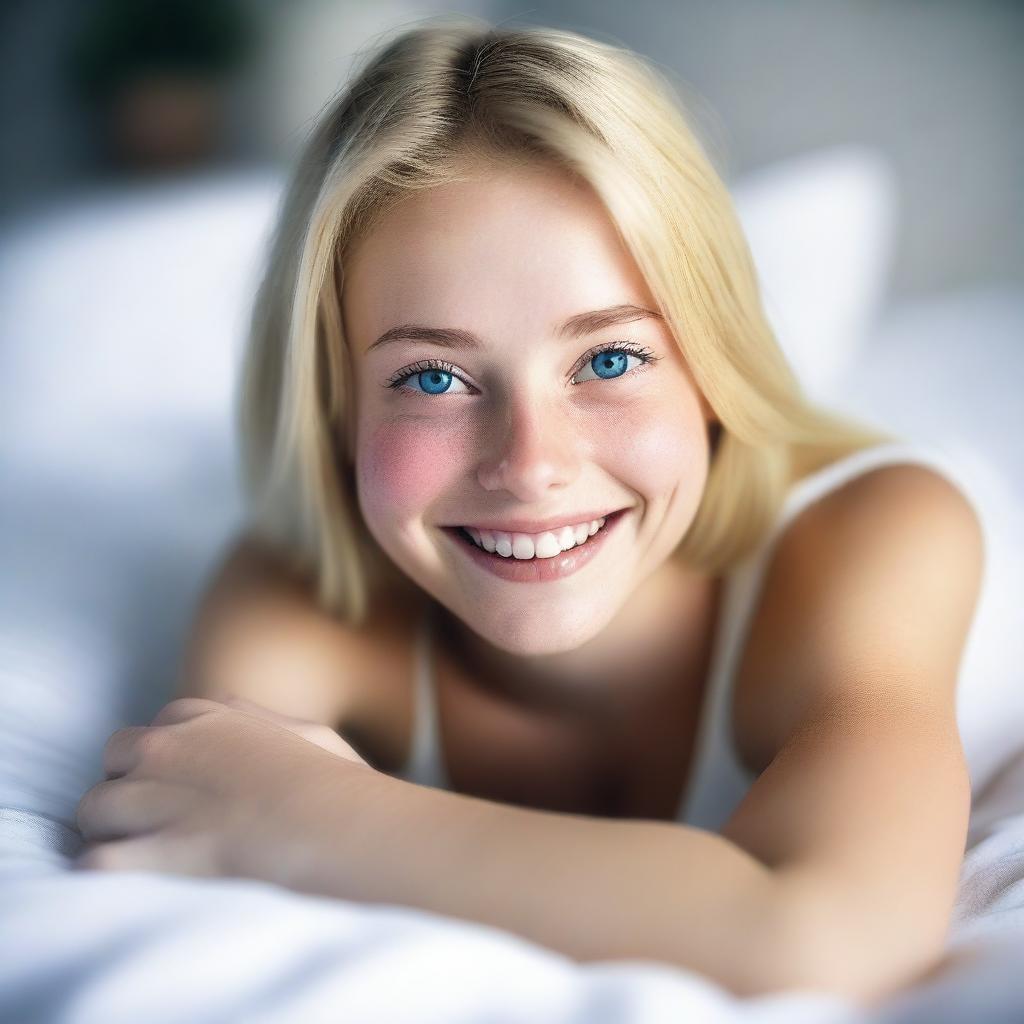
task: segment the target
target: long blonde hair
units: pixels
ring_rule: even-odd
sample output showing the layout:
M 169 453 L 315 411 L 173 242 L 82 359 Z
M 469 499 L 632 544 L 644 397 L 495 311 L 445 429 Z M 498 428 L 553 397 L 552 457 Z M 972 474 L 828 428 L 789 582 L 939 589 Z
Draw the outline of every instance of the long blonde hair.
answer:
M 800 477 L 860 448 L 895 438 L 816 406 L 805 396 L 766 319 L 752 258 L 729 195 L 687 120 L 669 79 L 632 51 L 567 31 L 540 27 L 497 27 L 460 14 L 428 19 L 377 46 L 348 85 L 324 108 L 285 190 L 264 276 L 256 295 L 239 396 L 240 441 L 252 533 L 272 544 L 313 581 L 320 604 L 353 625 L 362 625 L 377 594 L 415 587 L 379 548 L 363 521 L 355 495 L 353 370 L 340 310 L 345 257 L 388 209 L 412 192 L 470 178 L 475 162 L 544 162 L 583 177 L 600 197 L 647 282 L 698 384 L 718 419 L 706 489 L 693 522 L 673 556 L 709 573 L 725 571 L 757 547 L 774 520 L 790 485 Z

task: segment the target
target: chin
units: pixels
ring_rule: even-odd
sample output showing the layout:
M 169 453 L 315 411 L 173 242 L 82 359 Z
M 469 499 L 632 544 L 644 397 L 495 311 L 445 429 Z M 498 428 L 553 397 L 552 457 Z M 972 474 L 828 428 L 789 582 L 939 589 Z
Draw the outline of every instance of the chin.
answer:
M 463 624 L 488 643 L 511 656 L 525 658 L 554 656 L 575 651 L 586 644 L 600 633 L 606 616 L 594 607 L 577 605 L 567 617 L 541 603 L 531 607 L 514 609 L 492 609 L 494 615 L 486 616 L 480 607 L 456 614 Z

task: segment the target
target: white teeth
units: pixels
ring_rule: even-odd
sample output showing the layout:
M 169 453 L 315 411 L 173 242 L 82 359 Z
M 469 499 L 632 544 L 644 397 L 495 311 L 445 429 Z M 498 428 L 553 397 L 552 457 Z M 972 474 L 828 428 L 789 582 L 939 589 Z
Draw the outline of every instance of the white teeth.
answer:
M 602 518 L 573 526 L 566 526 L 556 531 L 549 531 L 536 536 L 500 531 L 489 531 L 467 526 L 463 528 L 472 538 L 476 544 L 491 553 L 523 560 L 534 558 L 549 558 L 583 543 L 603 526 L 607 519 Z

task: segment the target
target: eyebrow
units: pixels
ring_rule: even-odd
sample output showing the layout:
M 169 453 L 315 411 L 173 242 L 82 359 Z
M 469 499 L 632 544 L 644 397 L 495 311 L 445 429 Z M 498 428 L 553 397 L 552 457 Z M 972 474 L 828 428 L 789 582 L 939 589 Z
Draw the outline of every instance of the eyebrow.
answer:
M 664 321 L 664 316 L 658 312 L 632 303 L 624 303 L 602 309 L 576 314 L 563 323 L 557 333 L 562 339 L 575 339 L 608 327 L 648 318 Z M 419 341 L 453 349 L 479 349 L 484 347 L 482 340 L 471 332 L 454 328 L 432 327 L 414 324 L 405 324 L 388 329 L 369 346 L 367 352 L 391 344 L 403 341 Z

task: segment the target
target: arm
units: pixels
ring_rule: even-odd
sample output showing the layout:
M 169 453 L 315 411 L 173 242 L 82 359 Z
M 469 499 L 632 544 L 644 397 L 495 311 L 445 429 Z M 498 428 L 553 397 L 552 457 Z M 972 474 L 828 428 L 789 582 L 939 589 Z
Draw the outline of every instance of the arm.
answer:
M 323 838 L 302 888 L 317 893 L 367 902 L 399 903 L 508 930 L 581 962 L 615 959 L 648 959 L 690 969 L 710 977 L 738 995 L 755 995 L 804 983 L 794 918 L 773 873 L 736 845 L 715 834 L 669 822 L 603 819 L 522 808 L 413 784 L 379 774 L 362 780 L 365 813 L 332 816 L 329 802 L 321 808 Z M 343 872 L 331 850 L 346 849 Z
M 750 631 L 746 650 L 757 676 L 747 681 L 761 689 L 759 733 L 768 738 L 756 764 L 767 766 L 721 832 L 778 872 L 794 906 L 802 909 L 814 976 L 830 988 L 873 1000 L 914 981 L 942 955 L 956 898 L 970 811 L 970 781 L 957 723 L 956 692 L 960 662 L 980 588 L 984 562 L 983 534 L 976 514 L 961 492 L 934 471 L 914 464 L 873 469 L 802 512 L 780 542 L 764 584 L 765 598 Z

